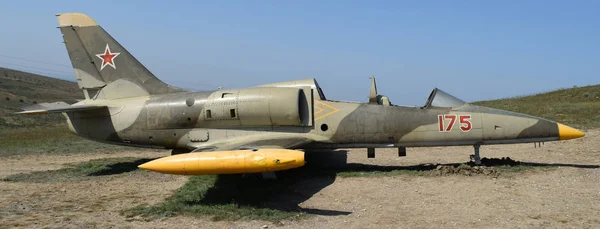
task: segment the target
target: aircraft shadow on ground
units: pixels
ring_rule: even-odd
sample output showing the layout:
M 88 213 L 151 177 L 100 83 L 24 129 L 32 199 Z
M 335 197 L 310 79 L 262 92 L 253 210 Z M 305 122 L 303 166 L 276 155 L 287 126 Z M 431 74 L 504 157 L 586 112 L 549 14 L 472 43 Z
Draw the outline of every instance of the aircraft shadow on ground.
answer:
M 293 173 L 288 172 L 277 174 L 278 180 L 265 180 L 258 176 L 228 175 L 219 175 L 213 187 L 209 188 L 202 199 L 198 202 L 193 204 L 216 205 L 230 204 L 234 203 L 241 206 L 246 206 L 256 208 L 265 208 L 289 212 L 302 212 L 310 214 L 327 215 L 347 215 L 352 212 L 331 210 L 303 208 L 298 205 L 334 182 L 335 178 L 335 173 L 328 177 L 325 173 L 312 177 L 301 170 L 298 170 Z
M 332 184 L 335 180 L 337 175 L 335 170 L 320 168 L 322 167 L 308 165 L 308 161 L 314 160 L 307 154 L 306 157 L 307 165 L 296 169 L 281 171 L 276 173 L 277 179 L 263 179 L 259 174 L 247 175 L 219 175 L 213 187 L 209 188 L 202 199 L 198 202 L 189 204 L 196 204 L 217 205 L 234 203 L 238 205 L 259 208 L 265 208 L 289 212 L 299 212 L 318 215 L 347 215 L 353 213 L 346 211 L 306 208 L 298 206 L 303 202 L 309 199 L 324 188 Z M 335 155 L 331 155 L 328 151 L 328 157 L 337 159 L 335 161 L 346 161 L 346 151 L 336 151 Z M 313 159 L 322 161 L 318 157 Z
M 203 198 L 198 204 L 216 205 L 234 203 L 239 205 L 257 208 L 266 208 L 290 212 L 301 212 L 309 214 L 322 215 L 347 215 L 353 212 L 321 209 L 303 208 L 298 205 L 307 200 L 324 188 L 332 184 L 336 178 L 336 170 L 322 169 L 318 167 L 307 165 L 296 169 L 281 171 L 276 173 L 277 179 L 263 179 L 259 174 L 249 175 L 219 175 L 213 187 L 208 190 Z M 346 161 L 346 151 L 336 151 L 335 159 Z M 311 161 L 307 153 L 306 160 Z
M 142 164 L 150 161 L 155 159 L 157 158 L 142 158 L 144 159 L 139 159 L 134 161 L 126 162 L 120 162 L 112 164 L 107 165 L 107 168 L 102 170 L 98 171 L 88 174 L 88 176 L 98 176 L 115 175 L 134 171 L 138 169 L 138 166 Z
M 343 172 L 389 172 L 398 170 L 415 171 L 431 171 L 437 169 L 439 165 L 446 166 L 474 165 L 470 162 L 441 164 L 424 164 L 404 166 L 388 166 L 370 165 L 355 163 L 347 163 L 347 151 L 343 150 L 332 151 L 319 153 L 307 152 L 306 157 L 307 164 L 300 168 L 285 171 L 277 172 L 277 180 L 265 180 L 255 175 L 220 175 L 212 188 L 209 189 L 201 200 L 192 204 L 201 204 L 214 205 L 235 203 L 239 205 L 260 208 L 267 208 L 285 211 L 294 211 L 320 215 L 347 215 L 353 212 L 303 208 L 298 205 L 307 200 L 324 188 L 332 184 L 335 180 L 338 173 Z M 552 167 L 600 168 L 600 165 L 562 164 L 526 162 L 520 162 L 507 158 L 482 158 L 482 164 L 489 167 L 500 166 L 519 166 Z
M 577 164 L 573 164 L 553 163 L 544 163 L 526 162 L 520 162 L 521 165 L 539 167 L 572 167 L 576 168 L 595 169 L 600 168 L 600 165 Z

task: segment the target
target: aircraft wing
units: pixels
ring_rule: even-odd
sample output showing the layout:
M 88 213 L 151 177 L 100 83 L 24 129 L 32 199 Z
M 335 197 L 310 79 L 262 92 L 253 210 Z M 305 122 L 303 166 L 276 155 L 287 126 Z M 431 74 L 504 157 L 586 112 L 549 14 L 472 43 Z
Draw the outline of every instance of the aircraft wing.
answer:
M 96 105 L 76 105 L 72 106 L 64 102 L 56 102 L 52 103 L 43 103 L 26 106 L 21 108 L 22 112 L 18 112 L 15 114 L 38 114 L 59 113 L 73 111 L 93 110 L 97 109 L 106 108 L 106 106 Z
M 298 148 L 315 140 L 314 136 L 308 135 L 300 136 L 296 134 L 278 133 L 271 133 L 257 136 L 253 135 L 249 136 L 230 139 L 210 144 L 194 143 L 188 144 L 188 148 L 192 149 L 192 152 L 217 151 L 248 149 L 291 149 Z

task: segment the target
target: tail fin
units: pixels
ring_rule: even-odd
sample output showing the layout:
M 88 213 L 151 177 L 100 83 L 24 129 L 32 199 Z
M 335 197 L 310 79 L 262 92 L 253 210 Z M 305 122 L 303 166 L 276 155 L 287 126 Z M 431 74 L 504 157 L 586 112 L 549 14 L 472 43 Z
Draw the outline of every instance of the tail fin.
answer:
M 115 99 L 185 91 L 185 90 L 168 85 L 157 78 L 89 16 L 79 13 L 65 13 L 57 15 L 64 42 L 74 69 L 78 85 L 83 90 L 86 99 Z

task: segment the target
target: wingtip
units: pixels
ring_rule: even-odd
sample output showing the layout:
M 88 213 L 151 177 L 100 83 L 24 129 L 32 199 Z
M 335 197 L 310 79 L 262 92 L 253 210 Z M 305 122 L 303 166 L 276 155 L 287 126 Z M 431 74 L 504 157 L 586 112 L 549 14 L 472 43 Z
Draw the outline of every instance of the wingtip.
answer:
M 46 110 L 25 110 L 27 111 L 23 111 L 12 113 L 15 115 L 22 115 L 39 114 L 48 114 L 48 111 Z

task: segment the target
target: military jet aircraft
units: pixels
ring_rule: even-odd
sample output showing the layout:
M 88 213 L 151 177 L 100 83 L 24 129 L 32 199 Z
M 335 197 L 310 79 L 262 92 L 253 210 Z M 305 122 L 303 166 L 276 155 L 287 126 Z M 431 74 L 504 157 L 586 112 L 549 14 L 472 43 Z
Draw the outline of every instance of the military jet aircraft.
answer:
M 406 147 L 452 146 L 468 145 L 474 147 L 473 159 L 478 163 L 480 145 L 541 142 L 573 139 L 583 137 L 584 133 L 568 126 L 538 117 L 469 104 L 435 87 L 422 107 L 394 106 L 386 96 L 378 94 L 374 77 L 368 102 L 348 102 L 328 100 L 316 80 L 312 78 L 237 89 L 206 91 L 190 91 L 168 85 L 155 76 L 89 16 L 79 13 L 66 13 L 57 15 L 66 48 L 74 69 L 78 85 L 86 99 L 71 105 L 62 102 L 39 104 L 24 108 L 21 114 L 63 113 L 72 132 L 85 138 L 105 143 L 154 148 L 172 149 L 172 155 L 151 161 L 138 167 L 162 173 L 192 175 L 272 172 L 304 166 L 304 151 L 312 149 L 367 148 L 367 157 L 375 157 L 375 148 L 397 148 L 400 156 L 406 156 Z

